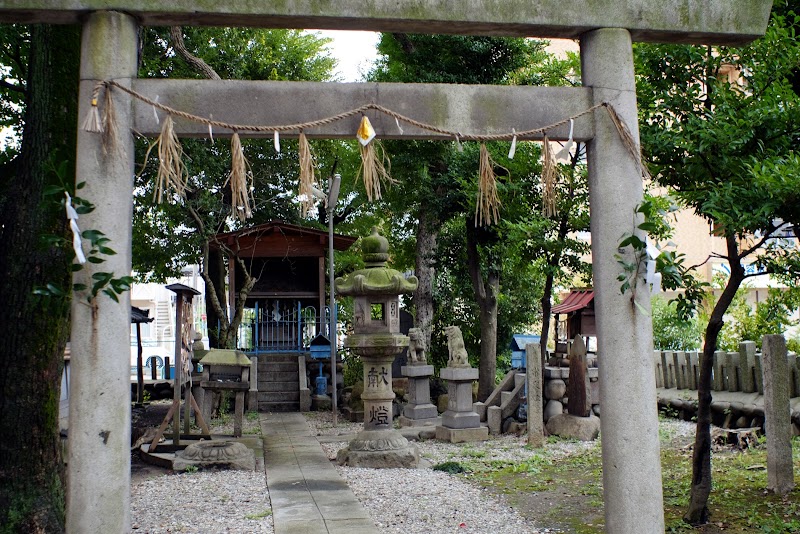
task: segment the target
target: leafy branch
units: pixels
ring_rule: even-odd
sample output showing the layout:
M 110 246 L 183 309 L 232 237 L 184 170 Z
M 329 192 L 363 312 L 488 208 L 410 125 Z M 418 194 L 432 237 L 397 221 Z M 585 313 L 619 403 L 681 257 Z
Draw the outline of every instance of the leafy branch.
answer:
M 645 314 L 649 314 L 636 300 L 639 279 L 655 284 L 659 282 L 662 289 L 671 290 L 684 289 L 670 302 L 676 302 L 678 316 L 683 320 L 689 319 L 705 296 L 709 283 L 698 280 L 692 273 L 693 269 L 685 265 L 685 254 L 673 251 L 657 249 L 659 253 L 648 252 L 648 245 L 646 240 L 632 233 L 624 235 L 618 246 L 619 253 L 615 256 L 623 271 L 616 277 L 621 283 L 620 290 L 622 294 L 631 292 L 631 302 Z M 648 197 L 634 209 L 634 221 L 643 216 L 643 222 L 635 224 L 635 228 L 645 233 L 656 240 L 669 238 L 672 233 L 672 228 L 667 219 L 667 215 L 679 209 L 666 197 Z M 647 279 L 647 261 L 655 261 L 653 272 L 661 275 L 651 281 Z M 622 252 L 627 248 L 631 248 L 629 255 Z
M 101 292 L 116 302 L 120 302 L 118 296 L 129 290 L 134 280 L 131 276 L 115 277 L 113 272 L 97 272 L 92 274 L 92 281 L 90 285 L 85 283 L 73 283 L 72 291 L 76 293 L 85 293 L 87 302 L 92 303 Z M 44 192 L 45 199 L 59 206 L 62 212 L 66 211 L 67 202 L 65 193 L 69 194 L 75 212 L 80 215 L 90 213 L 96 208 L 92 203 L 75 195 L 76 191 L 82 189 L 86 182 L 81 182 L 72 187 L 64 178 L 67 174 L 67 162 L 62 162 L 58 167 L 53 169 L 59 183 L 47 187 Z M 88 229 L 80 233 L 80 238 L 90 244 L 90 251 L 85 255 L 87 263 L 100 264 L 106 261 L 106 257 L 116 255 L 116 251 L 107 245 L 112 241 L 100 230 Z M 66 237 L 65 233 L 43 235 L 42 239 L 44 246 L 63 248 L 75 257 L 72 239 Z M 47 298 L 68 298 L 67 292 L 51 283 L 34 288 L 34 294 Z M 72 271 L 77 273 L 83 269 L 83 265 L 73 260 Z

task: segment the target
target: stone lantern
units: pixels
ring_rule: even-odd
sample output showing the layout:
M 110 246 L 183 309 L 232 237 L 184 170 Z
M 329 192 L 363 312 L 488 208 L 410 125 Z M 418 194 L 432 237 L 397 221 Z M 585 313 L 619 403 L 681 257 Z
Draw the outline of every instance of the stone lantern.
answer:
M 408 345 L 408 337 L 400 333 L 399 295 L 416 291 L 418 280 L 413 276 L 406 278 L 399 272 L 386 266 L 388 258 L 388 241 L 373 227 L 371 235 L 362 239 L 362 252 L 366 267 L 334 281 L 338 295 L 354 297 L 354 313 L 353 334 L 347 336 L 343 346 L 350 349 L 362 359 L 363 367 L 364 392 L 362 398 L 364 405 L 364 428 L 338 455 L 338 463 L 353 466 L 377 468 L 388 467 L 417 467 L 419 459 L 418 450 L 393 428 L 393 415 L 392 402 L 395 396 L 392 387 L 392 364 L 397 355 Z

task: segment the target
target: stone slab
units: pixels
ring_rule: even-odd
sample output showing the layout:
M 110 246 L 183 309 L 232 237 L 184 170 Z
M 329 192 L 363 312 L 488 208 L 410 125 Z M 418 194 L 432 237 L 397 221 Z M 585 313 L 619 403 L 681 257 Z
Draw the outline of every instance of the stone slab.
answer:
M 600 419 L 593 415 L 586 417 L 579 417 L 568 414 L 562 414 L 551 417 L 548 421 L 546 427 L 550 434 L 557 435 L 561 437 L 577 439 L 584 441 L 592 441 L 598 437 L 600 430 Z
M 467 367 L 463 368 L 459 368 L 445 367 L 440 370 L 440 378 L 450 381 L 473 381 L 479 379 L 479 370 L 476 368 Z
M 475 428 L 455 429 L 442 426 L 436 426 L 436 439 L 456 443 L 482 441 L 488 440 L 489 433 L 489 429 L 483 426 Z
M 499 407 L 493 406 L 488 408 L 487 415 L 487 421 L 490 434 L 496 435 L 501 433 L 502 427 L 502 409 Z
M 407 447 L 397 449 L 377 450 L 352 450 L 348 447 L 340 450 L 337 455 L 337 462 L 341 465 L 346 465 L 350 467 L 361 467 L 377 469 L 388 468 L 416 468 L 419 464 L 419 453 L 417 447 L 410 443 Z
M 473 411 L 478 414 L 481 421 L 484 422 L 486 421 L 487 413 L 487 408 L 488 408 L 486 404 L 482 402 L 473 402 Z
M 394 32 L 464 34 L 577 39 L 585 32 L 600 28 L 624 28 L 630 31 L 632 39 L 636 41 L 724 44 L 733 45 L 746 43 L 764 33 L 772 4 L 771 0 L 737 0 L 734 9 L 729 0 L 629 0 L 623 3 L 616 0 L 541 0 L 533 5 L 527 0 L 509 0 L 489 5 L 482 2 L 463 2 L 456 7 L 448 2 L 399 2 L 392 0 L 375 0 L 366 5 L 358 0 L 338 0 L 334 2 L 314 2 L 306 0 L 287 2 L 243 2 L 235 0 L 219 0 L 214 2 L 141 0 L 134 4 L 121 0 L 5 0 L 0 6 L 0 22 L 78 24 L 86 12 L 107 10 L 131 13 L 144 25 L 193 25 L 331 29 Z
M 432 376 L 434 373 L 434 365 L 409 365 L 407 366 L 401 366 L 401 374 L 406 377 L 412 378 L 421 377 Z
M 403 416 L 409 419 L 415 420 L 416 419 L 425 419 L 436 418 L 438 415 L 438 411 L 435 405 L 429 403 L 429 404 L 414 405 L 408 404 L 404 407 Z
M 440 419 L 437 412 L 437 415 L 433 417 L 427 418 L 421 418 L 413 419 L 409 418 L 404 415 L 398 416 L 398 422 L 399 426 L 403 428 L 416 427 L 421 427 L 425 426 L 432 427 L 440 424 Z
M 480 426 L 480 419 L 477 413 L 471 412 L 455 412 L 448 410 L 441 416 L 442 426 L 455 429 L 474 428 Z

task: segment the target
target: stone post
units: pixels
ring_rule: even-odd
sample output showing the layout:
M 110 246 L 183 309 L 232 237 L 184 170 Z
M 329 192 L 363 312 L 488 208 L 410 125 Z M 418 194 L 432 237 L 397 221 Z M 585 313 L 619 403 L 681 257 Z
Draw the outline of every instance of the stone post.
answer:
M 755 364 L 755 357 L 757 349 L 754 341 L 744 341 L 739 344 L 740 361 L 742 372 L 740 379 L 743 393 L 751 393 L 756 391 L 756 382 L 754 374 Z
M 794 485 L 791 441 L 792 437 L 790 401 L 790 378 L 785 340 L 782 335 L 765 335 L 762 340 L 765 425 L 767 440 L 767 489 L 781 495 L 786 495 L 793 489 Z
M 67 511 L 66 530 L 71 533 L 106 532 L 128 532 L 130 528 L 130 371 L 129 367 L 130 295 L 126 291 L 116 302 L 102 293 L 89 303 L 82 291 L 73 298 L 71 321 L 71 393 L 67 485 Z M 92 275 L 98 272 L 113 272 L 117 278 L 131 273 L 132 194 L 134 170 L 134 147 L 130 132 L 132 124 L 130 96 L 113 91 L 118 133 L 116 146 L 103 151 L 101 134 L 78 131 L 76 174 L 78 180 L 87 182 L 80 195 L 97 206 L 93 212 L 81 216 L 79 223 L 82 230 L 95 229 L 105 233 L 117 254 L 108 256 L 102 264 L 86 263 L 73 277 L 74 282 L 92 285 Z M 89 113 L 92 92 L 98 80 L 113 79 L 122 84 L 130 84 L 137 71 L 137 27 L 133 17 L 117 12 L 95 12 L 87 16 L 82 35 L 79 100 L 79 123 Z
M 473 410 L 472 395 L 472 383 L 479 378 L 479 370 L 471 367 L 445 367 L 440 370 L 440 377 L 448 382 L 448 408 L 442 415 L 441 425 L 436 427 L 436 438 L 454 443 L 473 441 L 482 441 L 488 439 L 488 428 L 480 426 L 480 416 Z
M 528 344 L 525 347 L 526 355 L 527 402 L 528 408 L 527 410 L 528 444 L 533 447 L 542 447 L 544 443 L 543 406 L 543 390 L 542 379 L 541 350 L 539 344 Z
M 247 398 L 247 411 L 254 412 L 258 411 L 257 399 L 258 395 L 258 356 L 255 355 L 251 357 L 250 379 L 248 384 L 250 385 Z
M 435 425 L 437 421 L 438 410 L 430 401 L 430 378 L 434 372 L 434 366 L 425 364 L 417 365 L 413 364 L 401 367 L 402 374 L 408 378 L 409 388 L 409 402 L 405 407 L 403 413 L 399 419 L 401 427 Z
M 663 501 L 659 450 L 655 379 L 650 360 L 653 348 L 651 319 L 631 302 L 630 290 L 622 295 L 617 277 L 622 270 L 615 257 L 623 234 L 634 232 L 634 210 L 644 197 L 639 165 L 630 155 L 605 110 L 595 112 L 595 136 L 587 146 L 589 176 L 593 271 L 597 328 L 602 418 L 603 473 L 606 531 L 618 534 L 664 533 Z M 627 30 L 606 28 L 587 32 L 580 39 L 583 85 L 592 88 L 595 103 L 610 102 L 628 127 L 638 142 L 637 111 L 631 37 Z M 639 304 L 648 310 L 651 302 L 644 281 L 638 281 L 637 292 Z

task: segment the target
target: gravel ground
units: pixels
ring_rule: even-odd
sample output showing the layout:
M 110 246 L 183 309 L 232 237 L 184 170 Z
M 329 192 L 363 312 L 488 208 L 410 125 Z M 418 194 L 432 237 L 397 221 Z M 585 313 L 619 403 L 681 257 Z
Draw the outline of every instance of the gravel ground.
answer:
M 200 534 L 223 533 L 274 533 L 271 506 L 263 472 L 226 471 L 201 471 L 192 473 L 172 474 L 149 479 L 131 486 L 131 511 L 133 531 L 145 533 L 193 533 Z
M 433 470 L 429 467 L 446 461 L 467 462 L 480 458 L 481 462 L 499 461 L 504 462 L 521 461 L 540 453 L 524 448 L 525 439 L 514 436 L 500 436 L 481 443 L 457 444 L 428 440 L 415 443 L 428 466 L 416 470 L 402 469 L 383 469 L 379 471 L 363 468 L 337 467 L 338 472 L 351 488 L 377 525 L 386 531 L 407 534 L 424 534 L 454 532 L 469 534 L 529 534 L 555 532 L 526 520 L 504 501 L 459 476 Z M 344 422 L 333 428 L 330 413 L 310 413 L 306 419 L 318 436 L 345 435 L 359 430 L 361 425 Z M 579 443 L 561 443 L 551 448 L 554 457 L 591 445 Z M 335 458 L 337 450 L 346 446 L 345 440 L 321 444 L 329 458 Z
M 376 524 L 387 532 L 422 534 L 455 532 L 467 534 L 503 534 L 548 533 L 557 531 L 526 520 L 503 500 L 461 477 L 424 467 L 416 470 L 398 469 L 375 470 L 362 468 L 337 467 L 338 471 L 371 515 Z M 271 509 L 264 473 L 233 471 L 201 471 L 192 473 L 169 474 L 133 483 L 130 490 L 133 531 L 151 533 L 273 533 Z M 563 441 L 548 444 L 543 452 L 525 448 L 525 438 L 505 435 L 481 443 L 453 444 L 432 440 L 417 442 L 421 457 L 430 465 L 451 461 L 462 463 L 493 463 L 520 462 L 543 454 L 551 461 L 597 444 Z M 334 428 L 329 413 L 311 412 L 306 418 L 315 435 L 327 436 L 329 442 L 322 445 L 329 458 L 334 458 L 338 450 L 346 445 L 346 436 L 360 430 L 361 425 L 342 421 Z M 678 421 L 669 421 L 661 423 L 662 437 L 667 439 L 692 435 L 695 425 Z M 257 426 L 257 422 L 249 421 L 244 428 Z M 330 440 L 337 435 L 342 435 L 342 441 Z

